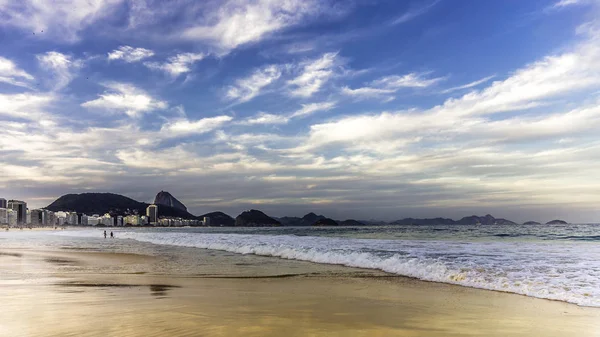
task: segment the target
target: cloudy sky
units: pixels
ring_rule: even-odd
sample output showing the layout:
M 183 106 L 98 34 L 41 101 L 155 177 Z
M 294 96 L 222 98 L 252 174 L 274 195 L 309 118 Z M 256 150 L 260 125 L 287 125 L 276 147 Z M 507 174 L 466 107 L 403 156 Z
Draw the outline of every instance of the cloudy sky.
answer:
M 519 221 L 559 218 L 580 222 L 600 220 L 600 4 L 594 0 L 507 1 L 449 0 L 402 1 L 248 0 L 214 1 L 90 0 L 82 1 L 0 0 L 0 197 L 24 199 L 33 207 L 42 207 L 65 193 L 112 192 L 149 202 L 159 190 L 169 190 L 196 214 L 219 210 L 235 215 L 248 208 L 258 208 L 273 216 L 302 215 L 312 210 L 330 217 L 388 220 L 405 217 L 453 217 L 486 213 Z

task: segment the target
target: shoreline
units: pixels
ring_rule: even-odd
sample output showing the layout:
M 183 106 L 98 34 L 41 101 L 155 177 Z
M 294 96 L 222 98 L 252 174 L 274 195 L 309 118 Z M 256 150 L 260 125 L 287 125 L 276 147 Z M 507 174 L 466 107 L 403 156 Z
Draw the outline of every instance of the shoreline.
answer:
M 4 311 L 0 312 L 0 331 L 7 331 L 10 336 L 59 336 L 76 331 L 79 335 L 102 336 L 157 336 L 161 335 L 256 336 L 440 336 L 478 335 L 495 336 L 595 336 L 600 310 L 563 302 L 542 299 L 516 294 L 427 281 L 386 273 L 357 273 L 357 268 L 343 267 L 335 268 L 339 274 L 316 273 L 283 276 L 274 274 L 255 277 L 223 275 L 171 274 L 155 269 L 155 263 L 178 263 L 165 257 L 102 251 L 92 252 L 67 249 L 0 249 L 0 274 Z M 40 269 L 45 278 L 33 282 L 27 278 L 39 274 Z M 305 263 L 288 261 L 291 269 Z M 196 255 L 201 259 L 208 258 L 208 250 Z M 57 317 L 54 312 L 61 313 L 60 325 L 55 324 Z M 250 268 L 265 269 L 260 263 Z M 185 250 L 166 250 L 175 254 Z M 25 317 L 22 310 L 29 310 Z
M 330 266 L 357 270 L 363 270 L 365 273 L 361 275 L 356 274 L 351 277 L 364 278 L 376 277 L 371 274 L 382 273 L 385 275 L 377 275 L 376 278 L 405 278 L 421 282 L 448 285 L 473 289 L 496 292 L 506 294 L 522 296 L 528 298 L 532 298 L 573 305 L 580 307 L 600 310 L 600 307 L 591 305 L 584 305 L 560 299 L 541 297 L 516 292 L 508 290 L 486 288 L 451 282 L 423 279 L 413 276 L 398 274 L 377 268 L 369 268 L 341 263 L 321 262 L 316 262 L 311 260 L 256 253 L 241 253 L 233 250 L 209 248 L 183 245 L 161 244 L 159 246 L 171 247 L 175 249 L 180 249 L 182 248 L 195 250 L 196 249 L 208 252 L 215 251 L 231 253 L 240 256 L 253 256 L 271 259 L 276 259 L 284 261 L 294 261 L 301 262 L 323 267 Z M 211 275 L 205 277 L 217 279 L 222 278 L 268 278 L 269 276 L 262 276 L 258 277 L 248 276 L 227 276 Z M 120 240 L 125 240 L 138 243 L 155 244 L 146 241 L 129 238 L 117 238 Z M 55 229 L 51 227 L 43 227 L 36 230 L 46 230 L 54 232 L 62 232 L 61 228 Z M 277 274 L 276 277 L 287 277 L 304 276 L 304 274 L 287 274 Z M 117 227 L 98 227 L 96 228 L 85 228 L 85 229 L 101 231 L 107 228 L 119 228 Z M 66 228 L 68 229 L 81 229 L 76 227 Z M 202 276 L 187 276 L 192 277 L 205 278 Z M 30 231 L 21 231 L 25 233 Z M 112 240 L 110 237 L 106 239 Z

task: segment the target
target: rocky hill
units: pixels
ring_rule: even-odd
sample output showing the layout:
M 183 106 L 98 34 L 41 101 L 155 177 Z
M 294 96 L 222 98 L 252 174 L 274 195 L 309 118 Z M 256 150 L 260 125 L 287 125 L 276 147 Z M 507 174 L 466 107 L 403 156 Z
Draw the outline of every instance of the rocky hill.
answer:
M 516 223 L 505 219 L 499 218 L 495 218 L 489 214 L 484 217 L 472 215 L 474 216 L 465 217 L 458 221 L 458 224 L 465 225 L 475 225 L 479 224 L 484 225 L 516 225 Z
M 365 224 L 359 221 L 351 219 L 347 219 L 349 220 L 340 221 L 337 223 L 341 226 L 365 226 Z
M 557 224 L 561 224 L 565 225 L 569 223 L 563 220 L 553 220 L 546 223 L 547 224 L 552 225 Z
M 392 225 L 451 225 L 456 224 L 456 221 L 446 218 L 427 218 L 423 219 L 415 218 L 404 218 L 406 219 L 397 220 L 390 223 Z
M 237 216 L 235 220 L 235 226 L 255 227 L 258 226 L 280 226 L 281 224 L 280 222 L 268 216 L 264 213 L 258 210 L 252 210 L 246 211 Z
M 146 209 L 149 205 L 121 195 L 110 193 L 83 193 L 81 194 L 71 194 L 63 195 L 45 208 L 51 211 L 68 211 L 80 213 L 84 213 L 89 215 L 110 213 L 111 215 L 146 214 Z M 186 211 L 172 207 L 163 205 L 159 205 L 159 215 L 163 216 L 180 217 L 186 219 L 195 219 L 196 217 Z
M 339 225 L 338 222 L 332 219 L 328 218 L 318 219 L 314 224 L 313 222 L 312 226 L 337 226 Z
M 325 216 L 321 215 L 318 215 L 312 212 L 310 212 L 301 218 L 297 217 L 283 217 L 278 219 L 281 223 L 282 225 L 287 226 L 311 226 L 317 221 L 321 219 L 325 219 Z
M 164 191 L 160 191 L 156 196 L 154 200 L 154 204 L 159 205 L 167 206 L 171 207 L 187 212 L 187 209 L 185 205 L 178 200 L 168 192 Z
M 235 224 L 235 219 L 228 215 L 222 212 L 219 211 L 213 212 L 202 215 L 197 218 L 202 221 L 204 217 L 209 217 L 210 219 L 210 226 L 234 226 Z
M 479 225 L 516 225 L 516 223 L 505 219 L 499 218 L 495 218 L 489 214 L 485 216 L 471 216 L 465 217 L 457 221 L 452 219 L 444 218 L 418 219 L 412 218 L 408 218 L 394 221 L 390 224 L 395 225 Z

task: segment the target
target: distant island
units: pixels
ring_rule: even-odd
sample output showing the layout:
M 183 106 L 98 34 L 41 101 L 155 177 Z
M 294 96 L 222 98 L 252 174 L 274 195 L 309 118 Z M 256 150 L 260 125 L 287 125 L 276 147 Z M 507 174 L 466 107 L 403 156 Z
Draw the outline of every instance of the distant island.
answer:
M 212 226 L 244 227 L 255 226 L 355 226 L 380 225 L 518 225 L 514 222 L 503 218 L 496 218 L 489 214 L 482 216 L 472 215 L 456 220 L 445 218 L 406 218 L 388 222 L 373 220 L 336 220 L 311 212 L 301 217 L 272 217 L 259 210 L 253 209 L 241 213 L 235 218 L 221 211 L 210 212 L 197 216 L 189 213 L 185 205 L 168 192 L 160 191 L 154 199 L 154 205 L 158 205 L 158 216 L 162 218 L 186 220 L 190 224 L 195 225 L 199 223 Z M 65 194 L 43 209 L 55 212 L 73 212 L 79 214 L 103 214 L 113 216 L 144 215 L 151 204 L 140 202 L 122 195 L 110 193 Z M 569 224 L 563 220 L 553 220 L 545 224 L 551 225 L 556 224 Z M 535 221 L 527 221 L 522 225 L 541 225 Z M 168 222 L 170 225 L 177 222 Z
M 264 213 L 258 210 L 251 209 L 253 210 L 246 211 L 237 216 L 235 220 L 235 226 L 244 227 L 267 226 L 281 226 L 280 222 L 268 216 Z
M 565 225 L 569 223 L 563 220 L 553 220 L 548 222 L 545 224 L 552 225 L 557 224 L 561 224 Z

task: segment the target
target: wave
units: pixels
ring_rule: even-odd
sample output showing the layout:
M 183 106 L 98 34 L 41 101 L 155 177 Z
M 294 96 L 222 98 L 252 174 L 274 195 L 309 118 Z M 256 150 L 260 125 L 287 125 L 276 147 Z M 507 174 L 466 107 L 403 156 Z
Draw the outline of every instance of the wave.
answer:
M 427 240 L 386 240 L 280 235 L 201 233 L 118 231 L 118 237 L 156 244 L 199 248 L 280 258 L 379 270 L 399 275 L 430 281 L 454 284 L 471 287 L 520 294 L 528 296 L 567 302 L 583 306 L 600 307 L 600 263 L 597 259 L 600 254 L 600 246 L 587 244 L 561 243 L 437 241 Z M 65 235 L 86 236 L 98 236 L 90 231 L 64 232 Z

